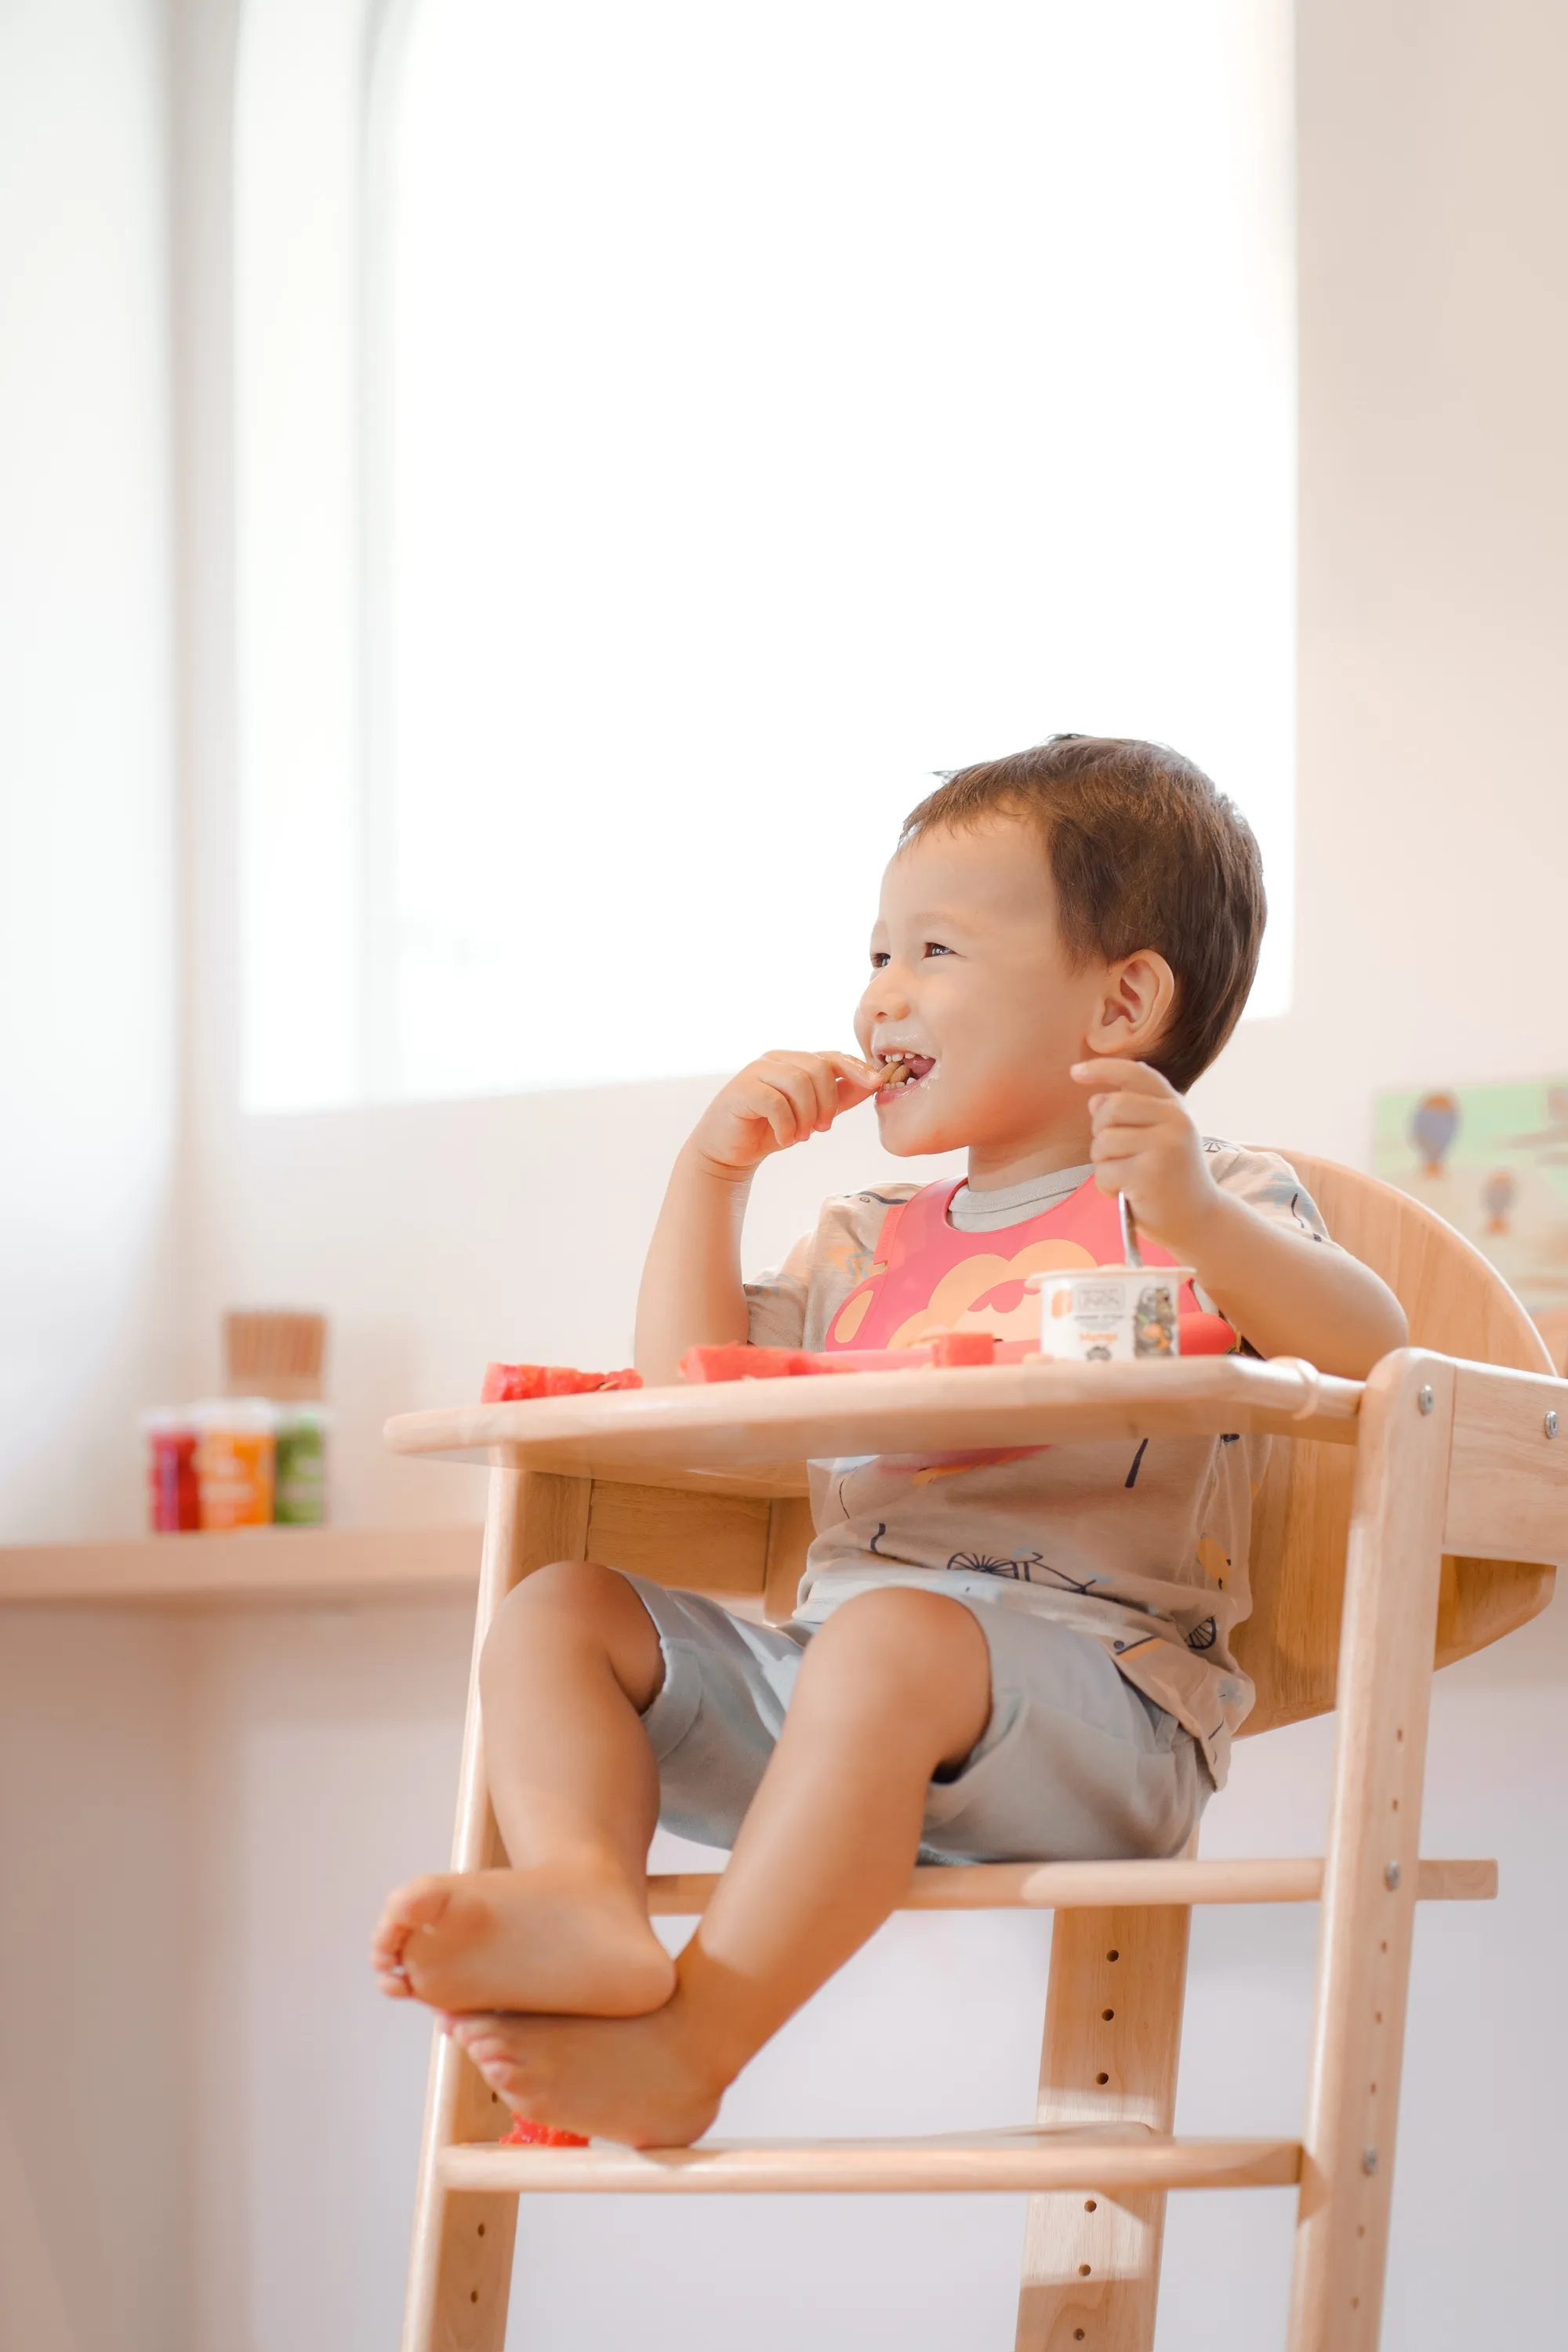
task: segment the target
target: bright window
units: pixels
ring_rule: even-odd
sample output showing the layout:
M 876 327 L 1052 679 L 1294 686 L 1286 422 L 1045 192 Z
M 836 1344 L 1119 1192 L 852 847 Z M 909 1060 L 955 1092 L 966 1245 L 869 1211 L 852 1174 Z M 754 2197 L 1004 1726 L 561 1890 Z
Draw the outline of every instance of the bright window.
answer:
M 1292 174 L 1288 0 L 1127 0 L 1094 9 L 1054 0 L 804 0 L 780 13 L 717 0 L 421 0 L 405 30 L 384 127 L 369 376 L 373 570 L 355 910 L 328 989 L 352 961 L 352 1093 L 427 1097 L 723 1070 L 771 1044 L 848 1042 L 879 874 L 900 818 L 940 771 L 1066 730 L 1153 734 L 1194 755 L 1246 807 L 1263 840 L 1275 918 L 1253 1013 L 1283 1010 L 1289 977 L 1294 503 Z

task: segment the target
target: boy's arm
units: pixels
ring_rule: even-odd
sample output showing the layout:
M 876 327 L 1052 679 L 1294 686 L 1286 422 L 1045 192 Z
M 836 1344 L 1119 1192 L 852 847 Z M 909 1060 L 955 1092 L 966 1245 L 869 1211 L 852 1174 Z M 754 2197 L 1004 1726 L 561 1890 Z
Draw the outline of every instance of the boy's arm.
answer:
M 1147 1064 L 1100 1059 L 1074 1067 L 1079 1082 L 1100 1089 L 1090 1097 L 1095 1137 L 1091 1151 L 1101 1190 L 1126 1192 L 1137 1221 L 1189 1265 L 1224 1315 L 1260 1355 L 1300 1355 L 1325 1372 L 1363 1379 L 1382 1356 L 1407 1343 L 1405 1310 L 1381 1278 L 1346 1252 L 1320 1247 L 1308 1236 L 1277 1224 L 1216 1184 L 1205 1163 L 1201 1139 L 1183 1098 Z
M 769 1053 L 739 1073 L 715 1097 L 677 1159 L 648 1252 L 638 1300 L 635 1348 L 636 1367 L 651 1384 L 673 1381 L 686 1350 L 696 1345 L 745 1342 L 748 1317 L 741 1273 L 741 1234 L 752 1176 L 763 1159 L 828 1128 L 838 1115 L 875 1092 L 878 1076 L 858 1058 L 842 1054 Z

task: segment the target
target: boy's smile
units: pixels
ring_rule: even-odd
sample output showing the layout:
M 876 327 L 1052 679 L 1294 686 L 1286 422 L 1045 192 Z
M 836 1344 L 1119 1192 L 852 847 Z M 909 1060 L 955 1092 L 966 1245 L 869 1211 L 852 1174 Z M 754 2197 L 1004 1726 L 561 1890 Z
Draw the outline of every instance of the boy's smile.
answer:
M 922 831 L 887 867 L 871 948 L 872 972 L 857 1013 L 857 1036 L 867 1059 L 879 1066 L 907 1062 L 910 1076 L 875 1097 L 884 1146 L 899 1157 L 967 1148 L 972 1182 L 996 1187 L 1089 1159 L 1089 1108 L 1068 1069 L 1087 1054 L 1114 1052 L 1126 1022 L 1116 1018 L 1116 975 L 1099 957 L 1076 966 L 1060 934 L 1054 886 L 1040 832 L 1020 820 L 996 816 L 968 828 Z

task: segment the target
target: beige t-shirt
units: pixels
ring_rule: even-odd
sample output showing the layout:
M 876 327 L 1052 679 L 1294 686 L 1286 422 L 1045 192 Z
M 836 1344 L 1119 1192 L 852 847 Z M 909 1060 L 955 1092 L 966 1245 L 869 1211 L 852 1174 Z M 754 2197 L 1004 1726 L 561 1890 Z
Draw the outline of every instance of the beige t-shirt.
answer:
M 1197 1738 L 1217 1786 L 1226 1779 L 1230 1740 L 1252 1705 L 1253 1687 L 1232 1656 L 1228 1637 L 1250 1609 L 1247 1567 L 1251 1509 L 1268 1465 L 1268 1438 L 1228 1433 L 1049 1447 L 1018 1457 L 961 1465 L 874 1454 L 810 1464 L 815 1534 L 800 1590 L 797 1617 L 816 1624 L 852 1594 L 881 1584 L 934 1588 L 1052 1617 L 1103 1642 L 1123 1675 Z M 752 1344 L 820 1349 L 838 1307 L 870 1268 L 886 1210 L 921 1188 L 896 1184 L 825 1202 L 816 1233 L 796 1244 L 781 1268 L 746 1286 Z M 1265 1216 L 1318 1244 L 1334 1248 L 1314 1202 L 1283 1158 L 1205 1139 L 1214 1180 Z M 949 1218 L 963 1229 L 994 1231 L 1000 1213 L 1021 1223 L 1060 1198 L 1065 1175 L 1001 1195 L 956 1193 Z

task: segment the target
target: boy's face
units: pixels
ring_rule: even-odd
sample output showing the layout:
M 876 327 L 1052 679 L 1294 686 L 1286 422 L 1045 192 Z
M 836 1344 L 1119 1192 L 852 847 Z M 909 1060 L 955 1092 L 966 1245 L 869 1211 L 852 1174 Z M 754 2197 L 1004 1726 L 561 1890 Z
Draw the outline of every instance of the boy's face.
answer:
M 966 1148 L 988 1159 L 1060 1138 L 1075 1150 L 1089 1124 L 1085 1096 L 1068 1075 L 1070 1066 L 1094 1053 L 1116 1052 L 1115 1022 L 1105 1018 L 1116 975 L 1099 957 L 1075 971 L 1058 929 L 1055 887 L 1039 833 L 1021 821 L 999 816 L 970 828 L 921 833 L 887 867 L 871 947 L 872 973 L 857 1013 L 857 1037 L 868 1059 L 881 1063 L 911 1055 L 918 1079 L 876 1097 L 882 1143 L 899 1157 Z

